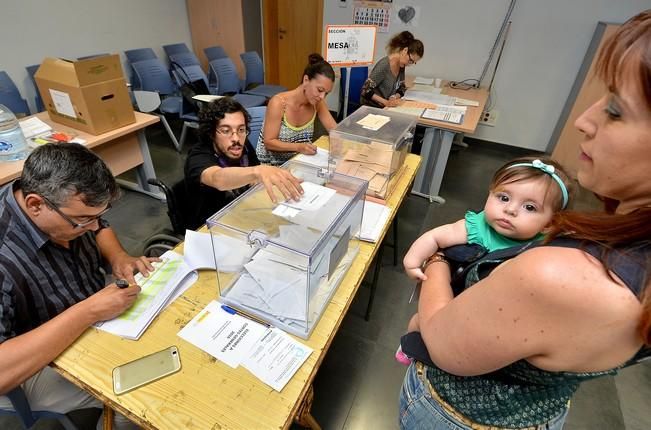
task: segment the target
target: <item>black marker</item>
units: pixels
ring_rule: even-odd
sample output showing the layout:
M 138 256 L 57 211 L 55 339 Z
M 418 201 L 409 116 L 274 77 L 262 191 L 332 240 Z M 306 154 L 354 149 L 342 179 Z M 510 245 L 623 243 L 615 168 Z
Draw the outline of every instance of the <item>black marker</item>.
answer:
M 115 281 L 116 286 L 119 288 L 123 289 L 129 287 L 129 282 L 123 279 L 119 279 Z

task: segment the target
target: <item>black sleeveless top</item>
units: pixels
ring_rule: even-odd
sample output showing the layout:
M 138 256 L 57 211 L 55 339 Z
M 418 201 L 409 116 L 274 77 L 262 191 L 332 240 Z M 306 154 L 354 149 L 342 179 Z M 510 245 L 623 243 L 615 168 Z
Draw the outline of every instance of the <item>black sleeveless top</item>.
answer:
M 615 373 L 620 369 L 637 363 L 651 356 L 651 349 L 643 348 L 625 364 L 613 369 L 599 372 L 552 372 L 537 368 L 524 359 L 491 373 L 473 377 L 461 377 L 450 374 L 433 365 L 427 366 L 427 377 L 441 398 L 461 414 L 473 421 L 484 425 L 511 428 L 520 428 L 543 424 L 561 413 L 582 381 Z M 618 276 L 639 299 L 649 278 L 651 251 L 651 240 L 609 250 L 602 245 L 564 238 L 558 238 L 546 245 L 581 249 L 603 262 L 606 268 Z M 532 247 L 544 245 L 539 242 L 488 254 L 464 270 L 465 288 L 469 287 L 484 277 L 498 264 Z

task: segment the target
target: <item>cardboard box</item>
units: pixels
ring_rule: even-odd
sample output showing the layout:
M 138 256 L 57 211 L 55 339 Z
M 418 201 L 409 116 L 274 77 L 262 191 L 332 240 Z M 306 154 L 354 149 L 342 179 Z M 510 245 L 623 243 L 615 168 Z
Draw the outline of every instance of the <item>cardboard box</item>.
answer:
M 118 54 L 78 61 L 50 58 L 44 60 L 35 74 L 35 79 L 44 104 L 51 120 L 96 135 L 136 122 Z

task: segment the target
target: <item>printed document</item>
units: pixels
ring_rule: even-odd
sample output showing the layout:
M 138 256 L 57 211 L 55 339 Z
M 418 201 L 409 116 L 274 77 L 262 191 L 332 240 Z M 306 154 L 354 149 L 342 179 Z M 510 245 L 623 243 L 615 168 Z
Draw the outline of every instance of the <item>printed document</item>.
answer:
M 307 359 L 313 351 L 312 349 L 295 340 L 287 334 L 276 328 L 271 328 L 265 334 L 256 344 L 251 351 L 247 359 L 243 362 L 243 366 L 266 384 L 270 386 L 275 390 L 280 392 L 291 378 Z
M 191 286 L 198 278 L 197 273 L 186 264 L 181 255 L 173 251 L 168 251 L 160 257 L 162 261 L 153 263 L 155 270 L 146 278 L 140 274 L 135 275 L 135 282 L 141 287 L 141 291 L 133 305 L 121 315 L 111 320 L 96 323 L 95 327 L 99 329 L 128 339 L 137 340 L 162 309 Z
M 218 359 L 233 368 L 238 367 L 247 357 L 252 348 L 267 330 L 265 326 L 240 315 L 231 313 L 224 310 L 219 302 L 213 300 L 179 332 L 178 336 Z
M 455 101 L 453 97 L 440 94 L 435 94 L 427 91 L 423 91 L 407 90 L 403 98 L 403 99 L 438 105 L 453 105 Z
M 383 126 L 390 121 L 390 117 L 384 115 L 372 114 L 368 114 L 363 118 L 356 123 L 360 125 L 365 128 L 373 131 L 377 131 Z

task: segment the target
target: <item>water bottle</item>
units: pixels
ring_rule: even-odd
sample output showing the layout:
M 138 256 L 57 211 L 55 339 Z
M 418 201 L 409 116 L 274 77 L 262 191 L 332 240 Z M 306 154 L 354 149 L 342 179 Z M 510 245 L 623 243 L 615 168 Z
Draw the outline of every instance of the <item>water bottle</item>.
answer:
M 11 161 L 22 160 L 27 157 L 29 150 L 23 134 L 16 117 L 8 108 L 0 103 L 0 161 Z

